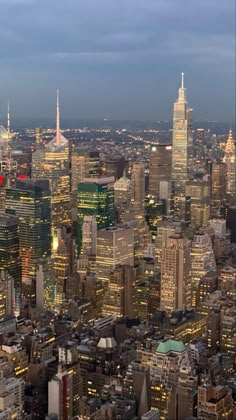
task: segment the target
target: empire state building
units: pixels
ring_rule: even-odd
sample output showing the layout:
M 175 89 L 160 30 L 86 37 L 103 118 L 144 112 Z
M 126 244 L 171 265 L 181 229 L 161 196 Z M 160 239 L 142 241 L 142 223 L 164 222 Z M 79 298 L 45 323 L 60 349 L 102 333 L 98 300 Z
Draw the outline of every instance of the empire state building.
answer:
M 174 103 L 173 122 L 173 132 L 172 155 L 172 168 L 171 177 L 173 184 L 173 205 L 175 214 L 179 214 L 181 206 L 181 202 L 185 201 L 185 193 L 186 181 L 189 181 L 192 165 L 192 143 L 193 143 L 191 122 L 192 118 L 192 110 L 187 106 L 186 91 L 184 84 L 184 73 L 182 73 L 182 80 L 177 101 Z

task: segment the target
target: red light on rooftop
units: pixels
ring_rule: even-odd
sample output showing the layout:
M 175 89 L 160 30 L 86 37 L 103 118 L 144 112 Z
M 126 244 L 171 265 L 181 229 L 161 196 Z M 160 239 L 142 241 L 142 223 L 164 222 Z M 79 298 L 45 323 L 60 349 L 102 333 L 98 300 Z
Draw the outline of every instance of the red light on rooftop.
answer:
M 18 179 L 26 179 L 28 177 L 25 175 L 20 175 L 19 174 Z
M 1 174 L 0 176 L 0 185 L 3 184 L 4 180 L 4 178 Z

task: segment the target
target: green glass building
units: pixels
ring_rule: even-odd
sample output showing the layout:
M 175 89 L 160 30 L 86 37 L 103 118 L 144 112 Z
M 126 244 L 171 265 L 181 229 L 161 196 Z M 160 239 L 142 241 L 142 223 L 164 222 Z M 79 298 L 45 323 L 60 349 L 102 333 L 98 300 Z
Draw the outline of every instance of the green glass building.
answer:
M 101 229 L 106 228 L 113 225 L 115 218 L 114 191 L 114 188 L 110 186 L 114 181 L 114 177 L 109 177 L 107 178 L 89 178 L 85 179 L 85 182 L 78 184 L 77 208 L 78 222 L 77 240 L 78 242 L 78 255 L 80 255 L 82 246 L 82 228 L 84 216 L 96 216 L 97 229 Z
M 49 257 L 51 254 L 51 194 L 49 188 L 49 180 L 39 180 L 27 179 L 25 180 L 17 180 L 15 188 L 10 188 L 6 190 L 6 213 L 18 216 L 19 222 L 19 234 L 20 254 L 22 262 L 22 281 L 23 283 L 30 279 L 35 281 L 37 265 L 40 258 Z

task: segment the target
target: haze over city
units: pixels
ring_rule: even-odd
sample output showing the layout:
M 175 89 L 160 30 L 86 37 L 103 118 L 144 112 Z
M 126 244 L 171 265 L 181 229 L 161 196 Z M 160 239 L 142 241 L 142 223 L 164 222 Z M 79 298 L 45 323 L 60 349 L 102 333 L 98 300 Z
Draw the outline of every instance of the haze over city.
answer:
M 104 0 L 71 0 L 67 1 L 45 0 L 1 0 L 0 30 L 1 41 L 0 52 L 1 61 L 0 78 L 0 104 L 1 120 L 5 114 L 7 100 L 10 99 L 13 119 L 38 118 L 55 119 L 55 89 L 60 87 L 62 102 L 62 113 L 64 118 L 82 119 L 86 118 L 99 119 L 172 120 L 172 104 L 176 97 L 176 91 L 179 85 L 179 75 L 181 71 L 185 72 L 186 85 L 195 114 L 195 121 L 204 120 L 233 121 L 235 116 L 235 0 L 227 0 L 227 8 L 222 0 L 177 1 L 169 0 L 122 0 L 118 1 Z

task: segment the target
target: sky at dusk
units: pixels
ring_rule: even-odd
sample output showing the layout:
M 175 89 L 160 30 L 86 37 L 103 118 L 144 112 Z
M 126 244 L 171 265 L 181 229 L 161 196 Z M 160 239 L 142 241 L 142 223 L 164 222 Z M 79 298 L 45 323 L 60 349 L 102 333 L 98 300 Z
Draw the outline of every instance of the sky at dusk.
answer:
M 194 110 L 194 120 L 210 120 L 233 121 L 235 117 L 235 0 L 21 0 L 0 0 L 1 11 L 0 16 L 0 104 L 1 120 L 5 120 L 5 111 L 9 97 L 13 115 L 17 118 L 55 118 L 55 90 L 59 87 L 61 96 L 61 111 L 64 117 L 100 119 L 107 117 L 112 119 L 159 120 L 172 118 L 172 103 L 177 97 L 177 93 L 180 82 L 180 72 L 184 72 L 189 104 Z

